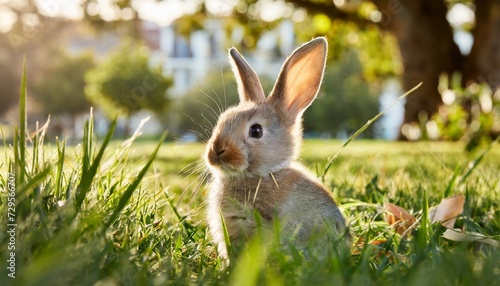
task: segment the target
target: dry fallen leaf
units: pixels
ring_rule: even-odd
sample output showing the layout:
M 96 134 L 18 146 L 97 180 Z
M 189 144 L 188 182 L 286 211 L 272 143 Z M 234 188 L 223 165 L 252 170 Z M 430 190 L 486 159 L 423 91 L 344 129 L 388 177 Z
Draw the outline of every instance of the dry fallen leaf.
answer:
M 465 197 L 460 194 L 452 197 L 442 199 L 439 205 L 430 209 L 429 212 L 429 218 L 432 223 L 439 222 L 445 227 L 451 229 L 453 228 L 456 220 L 456 217 L 463 212 L 463 208 L 465 200 Z
M 409 262 L 407 257 L 396 252 L 393 252 L 380 246 L 388 241 L 382 238 L 380 239 L 376 239 L 369 242 L 368 245 L 370 246 L 368 249 L 372 255 L 375 254 L 375 257 L 379 258 L 383 257 L 387 257 L 393 261 L 397 261 L 399 263 L 407 263 Z M 367 249 L 364 249 L 365 245 L 363 236 L 362 238 L 361 236 L 355 244 L 351 252 L 352 255 L 360 255 Z
M 365 242 L 363 237 L 359 237 L 357 241 L 355 242 L 354 247 L 351 252 L 352 255 L 360 255 L 365 245 Z M 368 243 L 369 245 L 378 246 L 388 241 L 385 239 L 377 239 L 369 242 Z
M 406 232 L 416 221 L 415 217 L 411 215 L 403 208 L 393 204 L 384 201 L 384 209 L 386 210 L 386 214 L 385 219 L 391 226 L 395 226 L 397 233 L 402 234 Z
M 500 247 L 500 241 L 492 239 L 487 237 L 482 234 L 473 232 L 463 232 L 460 230 L 451 229 L 447 229 L 443 234 L 443 237 L 449 240 L 461 242 L 470 242 L 475 241 L 485 243 L 492 245 L 496 247 Z

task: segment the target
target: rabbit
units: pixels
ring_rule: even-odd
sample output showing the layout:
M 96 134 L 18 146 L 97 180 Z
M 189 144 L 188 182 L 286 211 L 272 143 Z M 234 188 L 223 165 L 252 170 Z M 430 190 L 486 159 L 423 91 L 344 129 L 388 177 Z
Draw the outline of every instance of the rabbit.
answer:
M 302 140 L 302 114 L 316 97 L 321 84 L 325 67 L 328 43 L 324 37 L 318 37 L 306 43 L 294 51 L 284 64 L 273 89 L 267 99 L 257 75 L 235 48 L 229 49 L 229 59 L 236 79 L 240 101 L 238 105 L 229 108 L 220 115 L 218 121 L 206 146 L 205 157 L 206 164 L 212 176 L 209 186 L 207 219 L 210 233 L 217 245 L 219 256 L 228 259 L 223 223 L 232 242 L 253 233 L 256 227 L 254 211 L 258 212 L 264 222 L 272 223 L 277 218 L 284 231 L 294 234 L 297 242 L 306 242 L 314 232 L 326 231 L 340 237 L 346 230 L 345 220 L 334 200 L 324 186 L 297 161 Z

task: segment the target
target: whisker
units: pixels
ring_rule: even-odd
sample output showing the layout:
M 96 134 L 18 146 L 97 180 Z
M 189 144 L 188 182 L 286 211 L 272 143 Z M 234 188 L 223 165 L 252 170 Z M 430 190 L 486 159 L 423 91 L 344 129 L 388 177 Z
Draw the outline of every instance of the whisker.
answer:
M 210 99 L 216 106 L 219 111 L 220 112 L 215 112 L 215 110 L 214 109 L 214 113 L 216 116 L 223 112 L 221 104 L 219 104 L 220 102 L 220 100 L 212 85 L 211 83 L 211 79 L 209 79 L 209 85 L 211 89 L 214 94 L 219 99 L 217 102 L 211 95 L 204 91 L 199 87 L 198 87 L 202 93 Z
M 215 97 L 217 98 L 218 102 L 218 103 L 211 97 L 214 102 L 217 106 L 219 110 L 219 114 L 222 113 L 223 109 L 222 111 L 222 103 L 220 99 L 220 97 L 215 90 L 212 85 L 211 80 L 210 78 L 209 81 L 209 85 Z
M 191 129 L 186 129 L 186 131 L 192 132 L 196 134 L 201 139 L 203 143 L 207 142 L 208 138 L 209 138 L 209 134 L 207 134 L 206 128 L 203 126 L 198 125 L 205 134 L 201 133 L 199 130 Z
M 203 163 L 201 159 L 190 164 L 183 169 L 187 168 L 188 174 L 180 181 L 182 182 L 186 180 L 193 175 L 199 172 L 201 172 L 200 174 L 196 175 L 196 179 L 195 179 L 190 183 L 188 185 L 180 195 L 177 204 L 178 206 L 188 191 L 193 191 L 192 199 L 189 200 L 191 205 L 192 200 L 196 195 L 200 188 L 205 183 L 208 172 L 207 172 Z
M 206 92 L 204 91 L 197 85 L 199 90 L 206 96 L 216 105 L 219 112 L 216 111 L 213 107 L 206 103 L 199 101 L 195 101 L 202 104 L 206 106 L 212 110 L 214 116 L 217 117 L 223 111 L 222 108 L 213 97 Z M 213 91 L 213 88 L 212 89 Z
M 214 129 L 214 125 L 207 119 L 203 113 L 201 113 L 202 119 L 203 117 L 205 121 L 206 120 L 209 124 L 212 130 Z
M 200 132 L 199 131 L 190 129 L 186 131 L 190 131 L 195 133 L 205 142 L 209 140 L 206 140 L 210 137 L 210 133 L 207 132 L 207 127 L 196 121 L 192 116 L 185 114 L 184 115 L 188 118 L 206 134 L 204 135 Z
M 223 69 L 223 68 L 222 66 L 220 70 L 221 72 L 221 76 L 223 89 L 224 99 L 224 109 L 227 109 L 227 103 L 226 88 L 224 76 Z
M 202 174 L 206 171 L 206 168 L 201 160 L 200 160 L 197 165 L 192 167 L 191 171 L 193 171 L 188 175 L 194 175 L 196 174 L 198 176 Z
M 198 181 L 200 182 L 197 185 L 194 189 L 193 196 L 192 195 L 190 202 L 189 200 L 189 205 L 193 205 L 195 198 L 197 198 L 197 195 L 200 190 L 204 186 L 207 181 L 209 174 L 208 172 L 204 172 L 200 177 Z
M 196 100 L 195 101 L 195 102 L 205 106 L 210 109 L 212 113 L 210 113 L 210 114 L 215 121 L 217 121 L 218 117 L 218 113 L 217 112 L 213 107 L 206 103 Z
M 199 165 L 200 162 L 199 161 L 195 161 L 188 164 L 176 173 L 179 175 L 185 174 L 189 176 L 190 175 L 194 174 L 194 172 L 192 172 L 198 170 L 195 168 L 197 168 L 201 169 Z
M 188 203 L 189 206 L 193 205 L 194 200 L 196 199 L 199 192 L 206 182 L 208 176 L 207 172 L 204 172 L 198 176 L 197 177 L 182 193 L 180 197 L 184 197 L 187 192 L 190 191 L 191 193 L 191 198 Z
M 182 179 L 181 182 L 184 181 L 190 177 L 195 176 L 197 180 L 200 176 L 201 175 L 206 172 L 204 164 L 200 160 L 196 162 L 197 164 L 193 166 L 191 166 L 187 171 L 189 172 L 184 174 L 178 174 L 186 177 Z M 189 187 L 195 183 L 193 182 L 192 182 L 187 186 Z
M 194 129 L 192 128 L 188 128 L 184 129 L 185 131 L 195 133 L 200 140 L 202 140 L 198 142 L 204 143 L 203 144 L 207 143 L 211 136 L 211 131 L 214 128 L 210 128 L 196 121 L 194 118 L 190 118 L 191 122 L 195 124 Z

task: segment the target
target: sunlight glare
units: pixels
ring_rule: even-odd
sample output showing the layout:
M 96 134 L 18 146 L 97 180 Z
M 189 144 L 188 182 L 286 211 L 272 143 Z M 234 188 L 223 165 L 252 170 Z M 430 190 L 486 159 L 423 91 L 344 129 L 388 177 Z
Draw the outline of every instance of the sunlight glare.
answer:
M 5 33 L 11 30 L 14 24 L 17 20 L 17 15 L 9 9 L 0 6 L 0 33 Z
M 454 27 L 459 27 L 465 24 L 473 23 L 475 18 L 475 16 L 474 11 L 473 11 L 467 6 L 463 4 L 459 3 L 453 6 L 448 12 L 446 17 L 449 23 Z
M 132 5 L 138 13 L 139 17 L 144 20 L 153 22 L 159 25 L 164 26 L 171 24 L 176 19 L 181 17 L 185 14 L 191 14 L 195 12 L 198 5 L 199 5 L 200 1 L 196 0 L 168 0 L 159 2 L 154 0 L 148 0 L 138 1 L 132 1 Z
M 63 0 L 65 1 L 57 0 L 34 0 L 41 14 L 50 17 L 62 17 L 74 20 L 81 20 L 83 17 L 83 12 L 81 8 L 82 0 Z
M 207 0 L 206 2 L 205 0 L 205 5 L 209 13 L 213 15 L 218 17 L 229 16 L 235 7 L 236 6 L 238 5 L 238 1 L 234 0 Z
M 260 16 L 261 19 L 267 22 L 271 22 L 279 19 L 283 17 L 289 10 L 289 8 L 284 1 L 279 0 L 277 1 L 262 0 L 256 3 L 258 3 L 258 8 Z

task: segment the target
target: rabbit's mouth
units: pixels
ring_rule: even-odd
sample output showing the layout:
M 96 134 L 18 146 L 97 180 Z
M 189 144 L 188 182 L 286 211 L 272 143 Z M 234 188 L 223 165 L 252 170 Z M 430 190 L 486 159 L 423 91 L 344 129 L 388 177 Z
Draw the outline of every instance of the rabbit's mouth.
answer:
M 226 175 L 231 176 L 236 176 L 240 175 L 245 172 L 245 167 L 235 168 L 234 167 L 226 164 L 222 164 L 221 163 L 220 168 Z
M 214 169 L 218 170 L 227 176 L 232 177 L 241 176 L 241 175 L 246 173 L 248 168 L 244 165 L 238 166 L 234 166 L 223 162 L 219 162 L 216 164 L 210 164 L 210 166 Z

